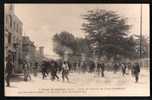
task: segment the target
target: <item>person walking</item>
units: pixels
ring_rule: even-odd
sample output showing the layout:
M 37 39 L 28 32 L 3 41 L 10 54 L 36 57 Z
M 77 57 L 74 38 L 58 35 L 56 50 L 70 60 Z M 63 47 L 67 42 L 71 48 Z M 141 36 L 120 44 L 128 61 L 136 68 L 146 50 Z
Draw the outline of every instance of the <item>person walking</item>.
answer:
M 64 81 L 66 77 L 67 81 L 69 81 L 68 74 L 69 76 L 69 67 L 68 63 L 64 61 L 62 67 L 62 80 Z
M 131 66 L 132 66 L 130 62 L 128 64 L 128 75 L 130 71 L 131 70 Z
M 31 79 L 30 70 L 30 66 L 28 62 L 26 61 L 25 60 L 23 68 L 24 72 L 24 81 L 28 81 L 28 77 L 30 81 Z
M 56 77 L 59 81 L 59 78 L 57 74 L 58 69 L 58 65 L 56 61 L 52 61 L 51 64 L 51 80 L 55 80 Z
M 123 77 L 126 73 L 126 67 L 125 63 L 123 63 L 121 64 L 122 72 Z
M 104 77 L 105 65 L 103 62 L 101 65 L 101 73 L 102 77 Z
M 97 71 L 99 77 L 100 75 L 101 67 L 101 63 L 98 62 L 97 65 Z
M 135 82 L 138 82 L 139 79 L 140 67 L 139 63 L 135 62 L 137 63 L 134 63 L 132 70 L 133 74 L 135 78 Z
M 98 75 L 100 75 L 101 72 L 101 76 L 104 77 L 104 72 L 105 64 L 103 63 L 98 63 L 97 66 Z
M 27 66 L 25 61 L 24 60 L 23 67 L 24 79 L 24 81 L 27 81 L 27 70 L 26 66 Z
M 10 57 L 12 56 L 9 56 L 8 59 L 10 60 L 7 60 L 5 73 L 6 73 L 6 81 L 8 88 L 10 85 L 10 80 L 14 67 L 14 66 Z
M 59 69 L 59 65 L 55 60 L 55 72 L 54 70 L 55 75 L 54 73 L 55 79 L 56 77 L 59 81 L 59 75 L 58 77 L 57 73 Z
M 46 61 L 43 61 L 42 65 L 41 66 L 42 78 L 43 80 L 46 76 L 47 78 L 48 73 L 47 70 L 47 66 L 48 66 Z

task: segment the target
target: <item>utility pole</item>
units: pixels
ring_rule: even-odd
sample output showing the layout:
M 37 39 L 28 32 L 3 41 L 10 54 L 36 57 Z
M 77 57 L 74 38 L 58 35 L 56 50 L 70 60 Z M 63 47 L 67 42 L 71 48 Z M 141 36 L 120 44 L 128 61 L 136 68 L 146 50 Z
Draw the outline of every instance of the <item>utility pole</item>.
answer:
M 142 3 L 140 6 L 140 57 L 141 59 L 141 55 L 142 51 L 141 52 L 142 48 Z

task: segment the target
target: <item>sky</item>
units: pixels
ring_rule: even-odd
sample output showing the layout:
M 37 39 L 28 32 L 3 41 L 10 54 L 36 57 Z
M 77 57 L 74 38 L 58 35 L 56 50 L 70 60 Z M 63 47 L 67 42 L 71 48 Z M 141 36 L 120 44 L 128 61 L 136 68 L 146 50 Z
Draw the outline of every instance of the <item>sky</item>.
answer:
M 85 32 L 81 30 L 82 26 L 83 20 L 81 15 L 86 14 L 87 10 L 99 9 L 103 9 L 107 10 L 114 11 L 121 16 L 128 19 L 127 23 L 132 26 L 130 30 L 129 29 L 130 34 L 140 34 L 140 4 L 14 4 L 15 6 L 15 13 L 23 23 L 23 30 L 24 34 L 30 37 L 32 41 L 34 41 L 36 46 L 38 47 L 40 46 L 44 46 L 44 54 L 50 56 L 57 56 L 53 51 L 53 43 L 52 39 L 55 34 L 60 32 L 63 31 L 67 31 L 78 37 L 83 37 L 85 36 Z M 149 36 L 150 32 L 149 25 L 150 27 L 149 18 L 149 4 L 142 4 L 143 10 L 143 17 L 142 24 L 143 22 L 142 29 L 142 33 L 148 36 Z

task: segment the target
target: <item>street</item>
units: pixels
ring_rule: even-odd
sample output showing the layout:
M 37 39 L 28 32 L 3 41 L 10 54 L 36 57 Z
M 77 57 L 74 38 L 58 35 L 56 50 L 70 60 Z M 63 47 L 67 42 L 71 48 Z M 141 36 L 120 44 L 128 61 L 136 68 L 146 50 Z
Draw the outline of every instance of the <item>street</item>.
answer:
M 37 77 L 34 77 L 32 74 L 32 80 L 27 82 L 23 81 L 23 76 L 20 76 L 19 79 L 13 79 L 11 82 L 11 87 L 5 87 L 5 96 L 147 96 L 151 93 L 149 93 L 150 89 L 150 84 L 149 69 L 141 69 L 141 71 L 138 84 L 137 82 L 136 84 L 135 81 L 133 77 L 132 77 L 130 73 L 124 76 L 119 72 L 115 74 L 113 72 L 109 72 L 105 71 L 105 76 L 104 78 L 96 76 L 98 75 L 94 73 L 88 73 L 82 74 L 84 73 L 79 73 L 73 72 L 75 73 L 70 73 L 69 77 L 70 81 L 70 82 L 65 81 L 64 83 L 61 79 L 61 74 L 59 74 L 60 80 L 51 81 L 49 76 L 46 79 L 42 80 L 42 76 L 40 72 Z
M 6 81 L 5 84 L 5 96 L 150 96 L 150 70 L 149 66 L 150 58 L 149 15 L 149 4 L 138 4 L 132 5 L 120 4 L 116 5 L 108 4 L 91 4 L 86 5 L 72 4 L 66 4 L 62 5 L 54 4 L 45 5 L 39 4 L 32 4 L 28 5 L 20 4 L 5 4 L 4 21 L 5 25 L 4 30 L 4 76 Z M 53 81 L 54 77 L 60 78 Z M 38 72 L 37 76 L 35 76 L 34 72 Z M 44 78 L 47 72 L 48 77 Z M 29 77 L 31 78 L 30 80 L 26 79 Z

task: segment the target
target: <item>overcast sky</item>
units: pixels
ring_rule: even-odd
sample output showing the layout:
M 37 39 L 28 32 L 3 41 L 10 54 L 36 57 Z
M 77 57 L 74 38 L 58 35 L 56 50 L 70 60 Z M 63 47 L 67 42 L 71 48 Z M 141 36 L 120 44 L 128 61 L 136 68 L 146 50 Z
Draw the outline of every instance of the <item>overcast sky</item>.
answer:
M 116 11 L 119 15 L 123 17 L 128 18 L 128 24 L 133 26 L 130 30 L 130 34 L 139 34 L 140 32 L 140 5 L 138 4 L 15 4 L 15 12 L 16 14 L 20 19 L 23 23 L 24 33 L 29 36 L 30 36 L 31 40 L 34 41 L 36 46 L 44 46 L 45 48 L 45 52 L 43 52 L 47 55 L 55 55 L 52 51 L 53 48 L 52 43 L 52 39 L 53 35 L 60 32 L 65 30 L 66 31 L 73 33 L 74 35 L 79 37 L 83 37 L 85 34 L 82 30 L 80 30 L 82 24 L 84 20 L 83 20 L 81 15 L 85 14 L 88 10 L 96 9 L 98 9 L 96 8 Z M 144 3 L 143 8 L 143 25 L 142 31 L 143 29 L 143 34 L 145 34 L 149 36 L 149 5 Z

